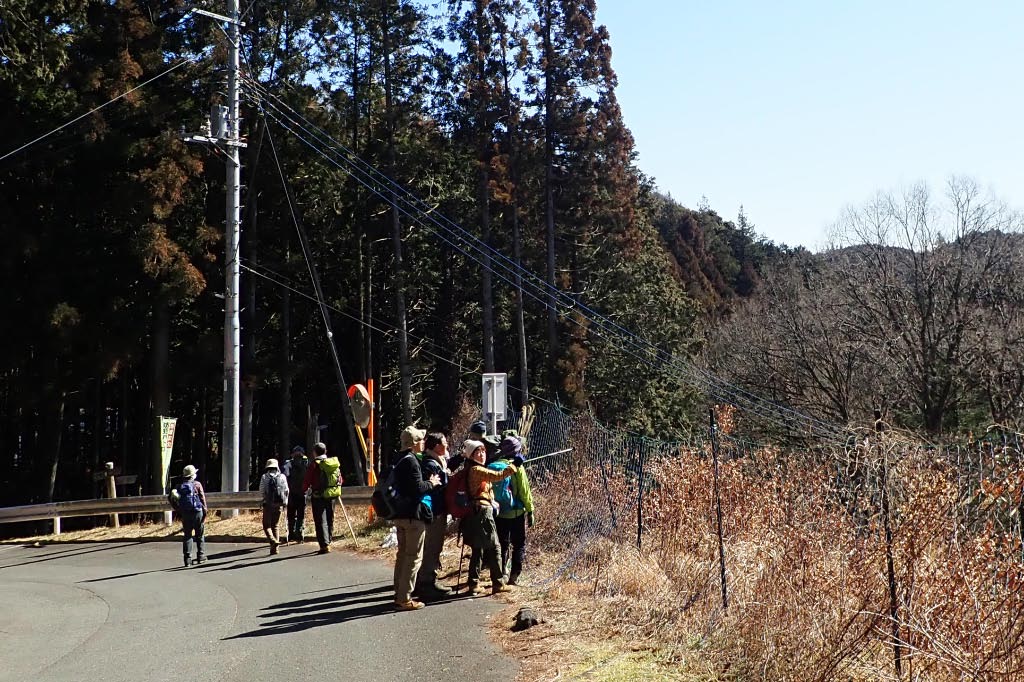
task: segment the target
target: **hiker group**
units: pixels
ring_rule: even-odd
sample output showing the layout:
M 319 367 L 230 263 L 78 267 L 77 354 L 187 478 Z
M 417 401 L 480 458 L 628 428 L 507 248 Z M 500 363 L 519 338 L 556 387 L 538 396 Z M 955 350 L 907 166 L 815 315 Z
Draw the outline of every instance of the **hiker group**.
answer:
M 481 593 L 481 572 L 485 567 L 489 573 L 491 594 L 506 592 L 518 582 L 523 569 L 527 525 L 533 526 L 534 510 L 521 439 L 513 431 L 505 432 L 502 438 L 486 435 L 484 422 L 475 422 L 457 455 L 450 455 L 447 436 L 440 432 L 429 432 L 410 426 L 401 433 L 401 450 L 388 473 L 374 492 L 374 507 L 378 514 L 393 521 L 397 537 L 397 554 L 394 572 L 394 602 L 399 610 L 423 609 L 424 602 L 452 596 L 453 591 L 442 582 L 441 554 L 449 527 L 448 516 L 458 522 L 462 542 L 471 549 L 468 571 L 468 595 Z
M 269 544 L 269 553 L 276 556 L 279 545 L 304 542 L 304 525 L 307 503 L 311 506 L 319 554 L 329 554 L 334 530 L 334 512 L 341 495 L 342 479 L 339 458 L 327 455 L 326 445 L 318 442 L 313 447 L 313 460 L 308 458 L 302 446 L 293 447 L 289 458 L 279 465 L 276 458 L 267 459 L 259 484 L 262 512 L 262 527 Z M 181 483 L 170 491 L 169 497 L 172 507 L 178 511 L 183 525 L 184 535 L 183 545 L 184 565 L 201 564 L 205 561 L 205 544 L 204 523 L 208 510 L 204 489 L 196 478 L 198 471 L 193 465 L 184 467 Z M 287 531 L 284 539 L 280 538 L 278 530 L 283 510 L 286 512 Z M 197 547 L 197 556 L 192 558 L 193 541 Z
M 534 505 L 526 469 L 523 443 L 515 431 L 505 431 L 501 437 L 486 434 L 486 425 L 481 420 L 471 425 L 469 435 L 455 455 L 450 453 L 447 435 L 438 431 L 428 432 L 410 425 L 400 435 L 400 451 L 372 494 L 376 515 L 393 523 L 398 543 L 393 579 L 395 607 L 401 610 L 417 610 L 429 601 L 452 596 L 456 592 L 443 583 L 442 554 L 451 519 L 456 523 L 464 552 L 469 547 L 467 594 L 481 594 L 481 572 L 487 569 L 491 594 L 506 592 L 518 582 L 523 570 L 527 531 L 534 523 Z M 311 508 L 320 555 L 330 553 L 333 535 L 334 514 L 343 481 L 338 457 L 329 457 L 324 443 L 315 443 L 311 461 L 302 446 L 295 446 L 283 464 L 274 458 L 267 459 L 259 484 L 262 508 L 262 526 L 268 542 L 270 555 L 277 555 L 279 545 L 304 542 L 304 522 L 307 503 Z M 194 465 L 184 467 L 182 482 L 170 492 L 171 505 L 180 513 L 184 531 L 183 550 L 185 567 L 205 562 L 204 522 L 209 508 Z M 282 539 L 278 533 L 282 512 L 286 513 L 286 536 Z M 460 556 L 459 579 L 461 583 L 462 560 Z M 198 554 L 192 559 L 193 543 Z

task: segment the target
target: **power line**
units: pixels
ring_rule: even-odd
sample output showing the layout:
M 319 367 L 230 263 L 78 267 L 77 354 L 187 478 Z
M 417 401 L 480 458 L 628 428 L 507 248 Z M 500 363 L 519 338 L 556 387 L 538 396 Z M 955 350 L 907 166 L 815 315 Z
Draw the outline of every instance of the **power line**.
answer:
M 0 157 L 0 162 L 13 155 L 18 153 L 98 111 L 174 71 L 184 65 L 197 62 L 199 58 L 191 57 L 184 57 L 178 63 L 157 75 L 117 96 L 81 115 L 28 142 Z
M 716 398 L 744 406 L 747 410 L 788 428 L 796 421 L 819 433 L 833 437 L 840 432 L 839 427 L 757 396 L 659 348 L 585 305 L 575 298 L 551 286 L 489 245 L 485 244 L 456 224 L 432 210 L 406 190 L 368 164 L 256 82 L 246 81 L 255 92 L 257 103 L 265 114 L 331 163 L 348 174 L 365 187 L 396 207 L 405 216 L 429 230 L 457 251 L 475 261 L 481 260 L 466 249 L 488 257 L 502 272 L 481 263 L 501 279 L 539 302 L 542 306 L 553 307 L 548 298 L 559 300 L 564 308 L 580 311 L 582 317 L 593 326 L 586 326 L 570 317 L 573 322 L 603 337 L 615 348 L 654 368 L 671 367 L 676 377 Z M 523 277 L 531 287 L 518 285 L 507 277 L 504 271 Z M 324 148 L 337 155 L 332 157 Z M 263 107 L 266 102 L 271 110 Z

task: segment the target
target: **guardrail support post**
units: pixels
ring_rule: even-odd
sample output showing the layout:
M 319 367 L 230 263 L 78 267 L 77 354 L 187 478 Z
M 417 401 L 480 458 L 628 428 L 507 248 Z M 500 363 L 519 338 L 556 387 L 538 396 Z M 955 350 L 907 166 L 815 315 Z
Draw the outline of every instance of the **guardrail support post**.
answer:
M 106 462 L 105 464 L 107 487 L 108 498 L 112 500 L 117 499 L 115 477 L 113 467 L 113 462 Z M 111 515 L 112 526 L 115 528 L 119 528 L 119 518 L 117 512 Z
M 60 535 L 61 531 L 61 520 L 59 516 L 53 516 L 53 535 Z

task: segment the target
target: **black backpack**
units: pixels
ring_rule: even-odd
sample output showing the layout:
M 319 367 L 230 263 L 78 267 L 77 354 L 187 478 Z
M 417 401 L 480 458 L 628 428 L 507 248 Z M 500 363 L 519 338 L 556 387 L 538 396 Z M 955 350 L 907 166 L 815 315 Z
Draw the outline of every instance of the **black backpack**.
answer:
M 377 517 L 383 520 L 390 520 L 407 510 L 408 505 L 397 488 L 396 470 L 398 465 L 405 457 L 403 457 L 389 467 L 386 476 L 379 480 L 371 496 L 371 504 Z M 410 452 L 406 456 L 416 457 Z

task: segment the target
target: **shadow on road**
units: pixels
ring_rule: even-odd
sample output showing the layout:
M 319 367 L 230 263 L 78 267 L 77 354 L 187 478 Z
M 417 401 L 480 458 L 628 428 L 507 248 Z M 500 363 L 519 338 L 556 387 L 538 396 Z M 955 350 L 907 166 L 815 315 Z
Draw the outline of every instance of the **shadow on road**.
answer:
M 339 624 L 347 621 L 394 613 L 392 585 L 388 584 L 372 588 L 338 593 L 314 599 L 306 599 L 280 603 L 266 607 L 260 617 L 266 619 L 258 629 L 225 638 L 232 639 L 258 637 L 298 632 L 317 627 Z
M 207 555 L 206 560 L 212 564 L 210 568 L 214 570 L 222 570 L 228 567 L 227 565 L 242 560 L 237 558 L 232 561 L 218 561 L 220 560 L 236 556 L 250 554 L 259 550 L 256 548 L 249 548 L 215 553 Z M 160 572 L 170 572 L 196 570 L 192 568 L 179 565 L 173 567 L 169 567 L 110 576 L 86 580 L 78 581 L 80 583 L 94 583 L 133 577 Z M 221 569 L 214 569 L 219 566 Z
M 102 547 L 85 549 L 81 547 L 75 547 L 71 549 L 63 549 L 53 552 L 33 555 L 29 557 L 29 560 L 2 565 L 0 565 L 0 570 L 7 568 L 17 567 L 54 560 L 81 556 L 83 555 L 123 548 L 141 544 L 140 542 L 124 542 L 106 545 Z

